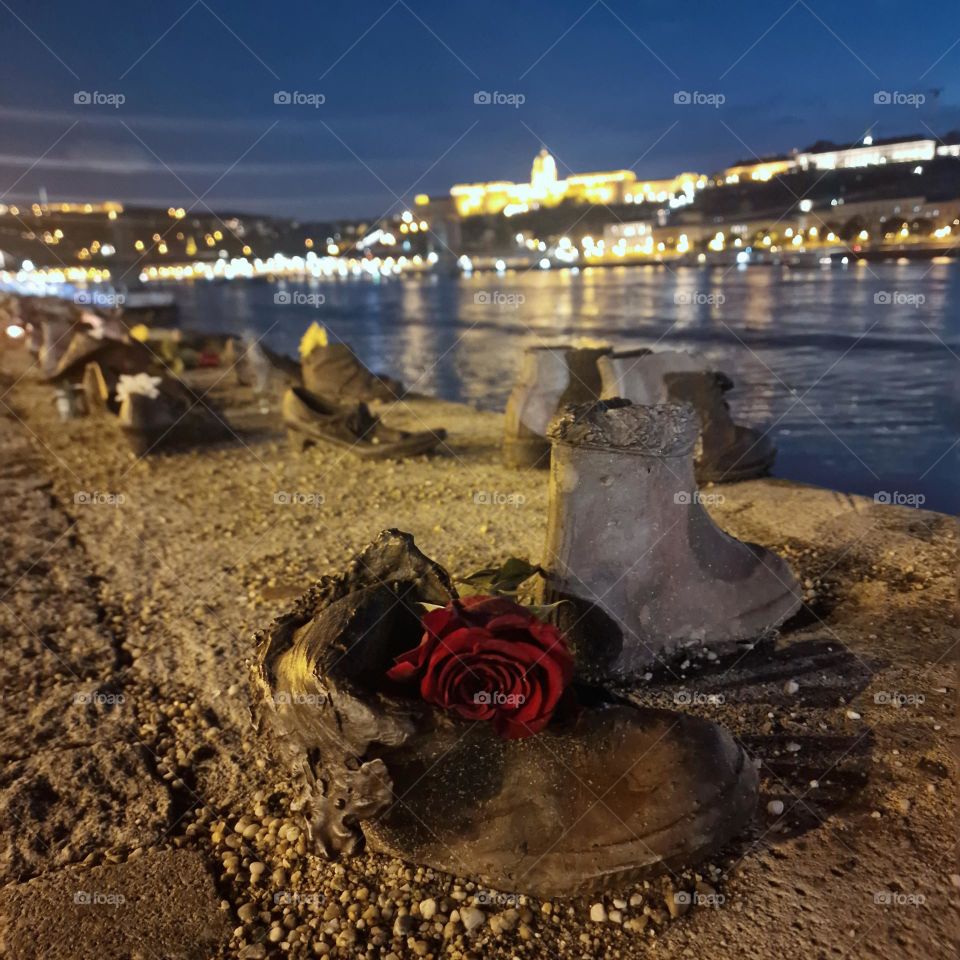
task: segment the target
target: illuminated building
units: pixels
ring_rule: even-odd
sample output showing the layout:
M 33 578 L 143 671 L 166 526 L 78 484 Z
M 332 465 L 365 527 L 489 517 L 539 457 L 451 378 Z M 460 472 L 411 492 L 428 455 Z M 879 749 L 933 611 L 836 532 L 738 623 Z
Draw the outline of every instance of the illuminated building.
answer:
M 766 181 L 778 175 L 798 171 L 817 170 L 852 169 L 893 163 L 930 161 L 937 156 L 960 156 L 960 144 L 952 142 L 953 137 L 939 142 L 933 138 L 919 137 L 904 137 L 876 139 L 869 135 L 854 144 L 840 145 L 821 142 L 804 151 L 738 163 L 724 170 L 718 177 L 725 184 L 735 184 L 747 181 Z
M 648 181 L 634 180 L 633 185 L 625 190 L 624 201 L 630 203 L 664 203 L 679 198 L 686 198 L 685 202 L 691 202 L 696 191 L 705 187 L 709 180 L 702 174 L 685 172 L 671 178 Z
M 545 148 L 533 160 L 530 183 L 502 181 L 454 185 L 450 192 L 460 216 L 503 213 L 509 216 L 543 206 L 553 206 L 565 201 L 596 204 L 639 203 L 646 201 L 663 202 L 681 193 L 692 195 L 693 190 L 706 184 L 706 178 L 696 174 L 684 174 L 672 179 L 640 182 L 633 171 L 627 170 L 574 174 L 565 179 L 559 179 L 555 160 Z
M 820 170 L 847 169 L 901 162 L 931 161 L 937 153 L 937 142 L 932 138 L 911 137 L 876 140 L 867 135 L 861 142 L 844 146 L 831 145 L 797 154 L 796 165 L 801 170 L 813 169 Z
M 743 181 L 766 181 L 782 173 L 788 172 L 795 168 L 796 164 L 795 158 L 791 156 L 776 156 L 749 162 L 739 163 L 724 170 L 721 175 L 724 183 L 733 184 Z

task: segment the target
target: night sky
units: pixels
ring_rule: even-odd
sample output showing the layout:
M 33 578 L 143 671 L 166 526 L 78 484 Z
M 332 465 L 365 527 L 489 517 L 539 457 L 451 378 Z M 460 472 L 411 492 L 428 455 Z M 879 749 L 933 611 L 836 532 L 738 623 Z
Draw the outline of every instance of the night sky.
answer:
M 817 139 L 854 140 L 871 128 L 875 136 L 940 133 L 960 127 L 960 10 L 956 2 L 908 4 L 898 0 L 655 3 L 618 0 L 495 0 L 481 4 L 450 0 L 375 0 L 363 4 L 210 0 L 124 3 L 2 0 L 0 189 L 8 200 L 35 199 L 42 185 L 52 199 L 117 199 L 125 203 L 277 213 L 307 219 L 381 215 L 408 202 L 415 192 L 444 193 L 457 181 L 527 178 L 532 156 L 545 143 L 565 172 L 631 168 L 645 179 L 687 170 L 710 173 L 739 159 L 807 146 Z M 723 105 L 674 104 L 677 91 L 723 96 Z M 925 100 L 920 106 L 875 104 L 877 91 L 897 92 Z M 121 106 L 74 103 L 78 91 L 126 98 Z M 324 96 L 323 105 L 273 102 L 279 91 Z M 525 100 L 522 104 L 475 104 L 479 90 Z

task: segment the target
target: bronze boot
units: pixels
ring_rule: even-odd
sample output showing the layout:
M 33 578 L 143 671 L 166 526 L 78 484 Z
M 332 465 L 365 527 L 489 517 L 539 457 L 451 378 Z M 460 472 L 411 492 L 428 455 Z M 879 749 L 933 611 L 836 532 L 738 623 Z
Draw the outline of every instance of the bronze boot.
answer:
M 356 401 L 393 401 L 401 398 L 405 392 L 402 384 L 393 378 L 376 374 L 366 368 L 347 343 L 339 342 L 315 347 L 302 359 L 302 374 L 304 387 L 313 394 L 335 402 Z
M 288 748 L 300 781 L 299 806 L 305 816 L 312 846 L 323 855 L 354 854 L 363 846 L 496 888 L 544 897 L 574 896 L 668 870 L 691 866 L 717 852 L 752 820 L 759 778 L 753 764 L 727 731 L 706 720 L 663 710 L 590 702 L 526 739 L 500 739 L 491 724 L 461 718 L 433 707 L 408 689 L 384 681 L 398 654 L 415 647 L 422 632 L 423 604 L 444 605 L 457 596 L 447 573 L 417 550 L 410 535 L 392 529 L 359 554 L 341 575 L 323 578 L 284 616 L 259 635 L 255 676 L 262 719 L 269 719 Z
M 777 451 L 769 436 L 753 428 L 734 423 L 724 394 L 734 385 L 725 375 L 708 369 L 703 361 L 685 352 L 673 351 L 652 352 L 644 349 L 617 353 L 601 359 L 598 364 L 603 381 L 602 398 L 622 397 L 642 405 L 675 402 L 689 403 L 695 408 L 700 425 L 700 435 L 695 454 L 696 479 L 701 483 L 738 481 L 758 477 L 770 472 Z
M 505 429 L 502 452 L 504 464 L 511 467 L 549 467 L 550 444 L 546 437 L 546 428 L 554 415 L 562 406 L 596 399 L 600 396 L 601 382 L 597 364 L 599 359 L 609 353 L 611 348 L 576 348 L 565 346 L 530 347 L 524 353 L 519 376 L 508 400 L 505 415 Z
M 704 508 L 695 480 L 692 454 L 698 430 L 693 408 L 679 404 L 640 406 L 618 399 L 569 408 L 552 423 L 549 434 L 553 443 L 547 537 L 543 560 L 547 599 L 572 601 L 560 608 L 561 623 L 577 651 L 582 669 L 590 675 L 628 677 L 643 673 L 652 664 L 698 646 L 726 647 L 769 635 L 800 608 L 800 589 L 786 561 L 763 547 L 739 541 L 719 529 Z

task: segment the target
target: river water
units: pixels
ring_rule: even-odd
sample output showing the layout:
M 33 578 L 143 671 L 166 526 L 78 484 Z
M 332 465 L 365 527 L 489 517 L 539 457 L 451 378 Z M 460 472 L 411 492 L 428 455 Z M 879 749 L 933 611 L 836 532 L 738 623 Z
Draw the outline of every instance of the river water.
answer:
M 960 263 L 941 261 L 797 267 L 673 268 L 658 266 L 539 271 L 454 277 L 436 275 L 295 285 L 239 282 L 174 286 L 187 326 L 220 331 L 256 331 L 274 348 L 293 354 L 308 322 L 318 319 L 337 338 L 350 342 L 369 367 L 398 376 L 417 391 L 502 410 L 525 346 L 579 337 L 605 339 L 621 345 L 684 349 L 700 352 L 737 382 L 729 398 L 740 422 L 770 426 L 780 449 L 774 475 L 953 513 L 960 510 Z

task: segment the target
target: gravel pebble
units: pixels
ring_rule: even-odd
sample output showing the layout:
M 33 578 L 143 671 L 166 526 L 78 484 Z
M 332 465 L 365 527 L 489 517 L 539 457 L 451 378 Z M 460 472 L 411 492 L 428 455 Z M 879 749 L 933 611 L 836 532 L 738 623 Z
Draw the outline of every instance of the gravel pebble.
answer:
M 471 933 L 483 924 L 485 920 L 485 915 L 482 910 L 475 907 L 465 907 L 460 910 L 460 920 L 468 934 Z

